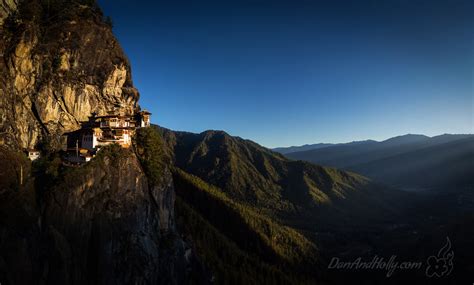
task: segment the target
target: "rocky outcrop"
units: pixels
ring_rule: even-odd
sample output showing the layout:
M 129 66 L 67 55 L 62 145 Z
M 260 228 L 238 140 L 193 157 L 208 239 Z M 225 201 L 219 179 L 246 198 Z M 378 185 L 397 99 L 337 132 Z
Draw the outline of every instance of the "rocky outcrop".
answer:
M 35 189 L 24 187 L 20 191 L 8 190 L 0 191 L 1 202 L 0 207 L 0 279 L 1 284 L 181 284 L 189 282 L 193 265 L 193 258 L 188 247 L 177 234 L 174 221 L 174 191 L 171 173 L 166 168 L 158 184 L 151 186 L 136 156 L 132 151 L 117 147 L 106 149 L 90 163 L 78 168 L 63 167 L 54 159 L 42 166 L 44 171 L 35 177 L 36 185 Z M 54 179 L 49 173 L 53 168 L 59 173 Z
M 18 0 L 0 0 L 0 25 L 3 24 L 5 18 L 6 18 L 14 11 L 15 11 L 18 4 Z
M 194 283 L 203 283 L 198 270 L 194 270 L 195 256 L 176 231 L 174 217 L 174 187 L 169 164 L 163 163 L 163 168 L 158 171 L 154 170 L 153 183 L 133 150 L 112 146 L 101 150 L 92 161 L 79 167 L 64 166 L 57 152 L 63 134 L 80 128 L 80 121 L 86 121 L 91 114 L 105 115 L 109 112 L 131 114 L 138 110 L 138 92 L 133 86 L 129 63 L 95 1 L 85 0 L 26 1 L 0 0 L 0 154 L 4 161 L 12 160 L 9 164 L 0 163 L 0 178 L 8 178 L 0 182 L 0 284 L 173 284 Z M 19 150 L 46 145 L 44 156 L 31 167 L 31 163 Z
M 176 235 L 173 218 L 174 192 L 172 179 L 168 169 L 163 174 L 163 181 L 160 185 L 149 187 L 148 182 L 135 155 L 129 150 L 117 150 L 114 156 L 103 155 L 83 169 L 77 169 L 65 175 L 65 181 L 46 196 L 43 231 L 49 242 L 49 248 L 45 264 L 49 264 L 46 275 L 46 284 L 163 284 L 182 283 L 186 264 L 184 257 L 184 244 Z
M 104 21 L 100 10 L 94 5 L 81 5 L 73 1 L 58 1 L 54 9 L 43 4 L 50 1 L 22 1 L 18 8 L 18 13 L 11 14 L 0 30 L 0 52 L 2 56 L 0 63 L 0 143 L 19 148 L 34 148 L 43 138 L 58 144 L 61 134 L 78 129 L 81 121 L 86 121 L 92 113 L 103 114 L 111 111 L 132 114 L 138 107 L 138 92 L 133 86 L 129 63 L 108 25 Z M 14 7 L 15 1 L 3 0 L 1 7 Z

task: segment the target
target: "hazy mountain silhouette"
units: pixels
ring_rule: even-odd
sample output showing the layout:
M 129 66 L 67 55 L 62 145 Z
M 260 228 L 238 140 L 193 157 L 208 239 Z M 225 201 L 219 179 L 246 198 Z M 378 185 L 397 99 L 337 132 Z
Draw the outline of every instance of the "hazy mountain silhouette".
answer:
M 313 149 L 308 151 L 288 153 L 287 157 L 298 160 L 304 160 L 319 164 L 353 171 L 364 175 L 377 181 L 404 188 L 431 188 L 462 187 L 473 185 L 474 178 L 474 135 L 452 135 L 446 134 L 441 136 L 429 137 L 422 135 L 407 135 L 395 137 L 381 142 L 371 142 L 359 144 L 346 144 L 331 146 L 320 149 Z
M 284 147 L 273 148 L 272 150 L 278 152 L 282 154 L 286 154 L 294 152 L 303 151 L 305 151 L 315 149 L 323 148 L 336 145 L 337 144 L 327 143 L 319 143 L 315 144 L 308 144 L 300 146 L 296 146 Z
M 273 148 L 272 150 L 274 151 L 285 155 L 290 153 L 307 151 L 316 149 L 320 149 L 328 147 L 347 145 L 352 145 L 367 144 L 376 143 L 376 141 L 372 140 L 365 140 L 361 141 L 356 141 L 345 143 L 324 143 L 308 144 L 300 146 L 281 147 Z

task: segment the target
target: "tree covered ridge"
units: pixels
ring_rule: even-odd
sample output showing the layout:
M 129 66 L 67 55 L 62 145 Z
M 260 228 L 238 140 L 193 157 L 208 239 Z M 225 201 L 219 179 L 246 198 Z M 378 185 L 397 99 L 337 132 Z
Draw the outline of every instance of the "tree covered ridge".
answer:
M 242 252 L 250 257 L 244 264 L 251 264 L 252 257 L 282 273 L 286 279 L 298 284 L 313 283 L 324 279 L 322 267 L 326 260 L 319 250 L 319 240 L 316 233 L 329 229 L 350 227 L 368 217 L 385 218 L 387 201 L 378 194 L 387 192 L 366 178 L 357 174 L 320 166 L 305 162 L 290 160 L 251 141 L 231 136 L 221 131 L 208 131 L 198 134 L 179 132 L 158 128 L 172 156 L 174 167 L 173 175 L 177 197 L 177 220 L 182 232 L 190 236 L 204 262 L 224 280 L 232 279 L 232 276 L 245 276 L 255 281 L 255 274 L 247 270 L 248 266 L 238 267 L 232 265 L 235 259 L 227 261 L 221 259 L 219 253 L 214 244 L 230 243 L 238 249 L 234 255 L 239 256 Z M 269 278 L 263 283 L 279 283 L 278 278 L 267 270 L 265 275 Z
M 368 188 L 373 186 L 367 178 L 354 173 L 342 171 L 332 168 L 324 167 L 301 161 L 292 161 L 279 154 L 250 141 L 228 135 L 224 132 L 216 131 L 208 131 L 198 134 L 182 132 L 174 132 L 164 129 L 160 129 L 167 146 L 171 150 L 175 166 L 202 179 L 208 183 L 222 189 L 230 198 L 247 205 L 257 207 L 262 211 L 274 215 L 296 215 L 309 212 L 322 207 L 332 207 L 344 202 L 349 196 L 360 195 Z
M 217 283 L 240 284 L 244 283 L 257 284 L 296 284 L 317 280 L 319 271 L 319 262 L 318 251 L 315 245 L 300 233 L 289 227 L 283 225 L 263 214 L 258 213 L 258 210 L 234 201 L 218 188 L 208 184 L 202 180 L 179 169 L 175 169 L 173 177 L 177 194 L 176 212 L 179 230 L 189 236 L 196 248 L 198 255 L 217 277 Z

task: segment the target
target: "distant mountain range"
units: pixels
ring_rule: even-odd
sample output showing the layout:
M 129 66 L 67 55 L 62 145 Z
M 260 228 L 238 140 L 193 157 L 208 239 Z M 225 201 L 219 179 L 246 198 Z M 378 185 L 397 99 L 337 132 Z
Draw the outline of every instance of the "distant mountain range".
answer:
M 325 143 L 319 143 L 315 144 L 308 144 L 300 146 L 282 147 L 278 147 L 271 150 L 278 152 L 282 154 L 286 154 L 294 152 L 303 151 L 305 151 L 315 149 L 323 148 L 336 145 L 337 144 Z
M 252 141 L 232 136 L 222 131 L 208 131 L 198 134 L 160 129 L 164 138 L 173 154 L 175 166 L 186 172 L 222 189 L 228 196 L 237 201 L 253 206 L 257 205 L 260 211 L 276 214 L 293 215 L 304 213 L 311 214 L 314 209 L 338 207 L 342 212 L 348 197 L 354 199 L 362 194 L 365 204 L 371 203 L 380 204 L 380 200 L 374 201 L 382 190 L 363 176 L 329 167 L 324 167 L 303 161 L 293 161 Z M 356 209 L 351 209 L 353 214 L 357 213 Z M 365 211 L 366 207 L 362 207 L 359 211 Z M 351 207 L 358 204 L 352 202 Z
M 409 273 L 399 275 L 388 282 L 384 275 L 379 279 L 370 275 L 353 275 L 349 272 L 326 272 L 327 262 L 333 256 L 343 256 L 349 260 L 374 251 L 380 254 L 392 254 L 395 247 L 406 260 L 425 259 L 437 245 L 430 244 L 430 239 L 443 240 L 449 234 L 459 247 L 468 248 L 472 245 L 467 225 L 474 221 L 471 215 L 474 204 L 471 189 L 451 187 L 451 191 L 430 194 L 407 192 L 373 181 L 355 173 L 287 158 L 254 142 L 230 135 L 222 131 L 206 131 L 198 134 L 174 131 L 158 127 L 174 163 L 174 180 L 176 192 L 176 211 L 179 231 L 193 237 L 199 254 L 204 260 L 213 260 L 211 267 L 217 276 L 240 276 L 244 281 L 257 277 L 269 280 L 267 274 L 273 275 L 272 280 L 292 281 L 298 284 L 308 284 L 341 281 L 349 279 L 398 284 L 405 278 L 415 278 Z M 288 156 L 327 150 L 333 150 L 329 158 L 341 153 L 340 163 L 347 157 L 361 164 L 386 159 L 395 166 L 408 169 L 405 179 L 419 175 L 433 182 L 435 177 L 448 177 L 450 181 L 460 177 L 469 178 L 469 158 L 457 157 L 456 152 L 464 154 L 473 136 L 441 136 L 434 138 L 409 135 L 390 139 L 383 142 L 367 141 L 320 148 L 304 152 L 290 153 Z M 414 164 L 417 159 L 421 163 L 424 157 L 433 158 L 435 153 L 440 153 L 442 163 L 446 165 L 437 169 L 430 166 L 434 165 L 428 158 L 429 166 Z M 466 265 L 470 264 L 470 254 L 460 252 L 459 272 L 467 272 Z M 422 173 L 412 169 L 416 166 L 426 170 Z
M 324 263 L 319 256 L 329 254 L 318 249 L 320 240 L 333 243 L 327 232 L 342 229 L 349 232 L 363 225 L 389 223 L 395 219 L 406 194 L 372 182 L 366 178 L 357 174 L 312 164 L 304 161 L 293 161 L 254 142 L 230 135 L 222 131 L 206 131 L 199 134 L 173 131 L 158 127 L 168 148 L 175 166 L 174 179 L 177 198 L 177 221 L 184 221 L 185 225 L 178 223 L 182 230 L 199 239 L 194 241 L 202 245 L 200 255 L 207 259 L 217 259 L 217 272 L 221 266 L 233 269 L 240 276 L 247 278 L 249 273 L 237 264 L 233 264 L 235 258 L 225 259 L 219 256 L 226 255 L 239 257 L 246 254 L 251 258 L 244 263 L 261 264 L 301 284 L 314 284 Z M 239 250 L 229 249 L 224 253 L 215 251 L 218 244 L 236 244 Z M 349 239 L 345 245 L 343 251 L 352 252 L 352 248 L 359 248 L 360 242 Z M 252 265 L 253 270 L 265 273 L 267 269 Z M 330 245 L 328 249 L 335 250 L 338 245 Z M 323 236 L 318 236 L 318 231 L 326 232 Z M 293 275 L 295 271 L 301 273 Z
M 332 145 L 324 144 L 316 144 L 314 148 L 308 149 L 308 146 L 275 149 L 285 154 L 289 158 L 297 160 L 303 160 L 322 165 L 353 171 L 359 173 L 377 181 L 401 188 L 412 189 L 467 187 L 474 185 L 474 135 L 464 134 L 455 135 L 447 134 L 431 137 L 420 135 L 407 134 L 395 137 L 379 142 L 371 140 Z M 307 149 L 303 151 L 286 152 L 290 150 Z
M 102 147 L 91 161 L 78 165 L 64 161 L 63 134 L 78 129 L 91 114 L 128 113 L 139 111 L 138 90 L 133 86 L 130 63 L 113 34 L 111 23 L 93 0 L 30 1 L 0 0 L 0 51 L 4 59 L 0 61 L 0 272 L 0 284 L 285 284 L 423 284 L 435 280 L 448 284 L 472 284 L 474 236 L 474 192 L 470 186 L 473 179 L 473 135 L 447 135 L 431 138 L 419 135 L 400 136 L 383 142 L 363 141 L 337 145 L 319 144 L 280 150 L 286 156 L 247 140 L 219 131 L 206 131 L 199 134 L 173 131 L 156 126 L 137 129 L 131 147 L 123 148 L 116 144 Z M 401 261 L 424 261 L 437 253 L 448 235 L 455 251 L 455 268 L 449 277 L 427 279 L 424 268 L 417 270 L 401 270 L 388 279 L 384 270 L 328 269 L 333 256 L 345 261 L 368 261 L 379 255 L 387 261 L 394 254 Z M 444 186 L 452 191 L 412 192 L 400 191 L 386 184 L 414 187 Z M 32 162 L 24 153 L 30 147 L 39 150 L 42 156 Z M 337 166 L 341 169 L 314 164 L 304 160 L 314 161 L 319 164 Z M 377 182 L 354 172 L 365 173 Z
M 276 152 L 278 152 L 285 155 L 290 153 L 307 151 L 316 149 L 320 149 L 333 146 L 346 145 L 353 145 L 364 144 L 373 142 L 377 142 L 373 140 L 365 140 L 363 141 L 356 141 L 345 143 L 325 143 L 307 144 L 300 146 L 281 147 L 273 148 L 272 150 Z

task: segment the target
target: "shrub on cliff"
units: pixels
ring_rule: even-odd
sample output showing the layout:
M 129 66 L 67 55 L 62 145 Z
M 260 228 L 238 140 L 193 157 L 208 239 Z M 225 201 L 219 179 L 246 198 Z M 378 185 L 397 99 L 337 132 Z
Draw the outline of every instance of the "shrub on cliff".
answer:
M 5 190 L 19 190 L 25 185 L 30 173 L 31 164 L 25 154 L 21 152 L 11 150 L 4 147 L 0 147 L 0 193 Z
M 44 154 L 38 159 L 34 161 L 33 166 L 32 172 L 35 179 L 35 188 L 40 197 L 50 189 L 54 187 L 54 186 L 61 181 L 64 169 L 61 158 L 58 153 L 51 153 L 47 154 Z
M 165 149 L 165 145 L 161 136 L 154 128 L 141 128 L 137 130 L 134 142 L 135 151 L 148 178 L 151 185 L 158 185 L 163 177 L 163 173 L 170 161 L 170 159 Z

